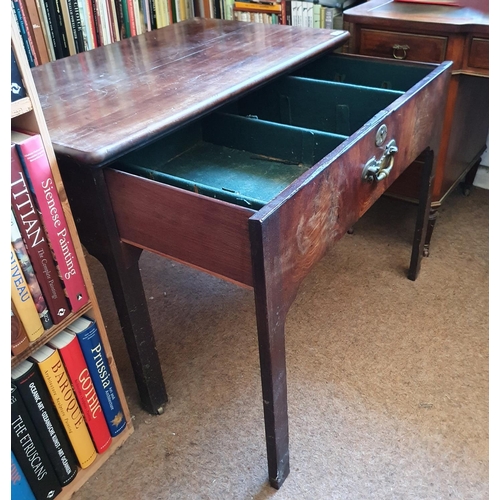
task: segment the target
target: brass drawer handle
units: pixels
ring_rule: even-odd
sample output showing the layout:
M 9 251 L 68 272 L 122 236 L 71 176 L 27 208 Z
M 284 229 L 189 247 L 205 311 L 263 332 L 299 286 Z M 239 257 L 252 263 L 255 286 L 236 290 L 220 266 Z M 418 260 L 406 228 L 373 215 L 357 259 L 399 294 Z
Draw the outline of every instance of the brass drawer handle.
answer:
M 388 176 L 394 164 L 394 155 L 398 150 L 396 142 L 393 138 L 386 146 L 385 150 L 380 159 L 378 160 L 374 157 L 369 160 L 365 165 L 363 169 L 362 176 L 363 181 L 370 182 L 379 182 Z
M 411 48 L 407 45 L 404 45 L 394 44 L 392 48 L 393 50 L 393 57 L 396 59 L 405 59 L 407 56 L 407 51 Z

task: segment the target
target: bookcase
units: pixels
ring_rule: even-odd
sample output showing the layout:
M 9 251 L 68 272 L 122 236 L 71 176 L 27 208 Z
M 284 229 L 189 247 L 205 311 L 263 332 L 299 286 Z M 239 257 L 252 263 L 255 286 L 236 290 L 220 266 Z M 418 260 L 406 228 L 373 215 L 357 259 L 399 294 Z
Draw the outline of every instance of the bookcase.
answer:
M 27 97 L 11 103 L 11 126 L 20 128 L 40 134 L 49 160 L 54 180 L 57 186 L 57 191 L 62 205 L 89 297 L 89 302 L 76 313 L 72 313 L 60 323 L 45 331 L 41 337 L 29 345 L 28 349 L 19 355 L 11 357 L 11 369 L 69 325 L 78 317 L 85 316 L 95 319 L 97 324 L 106 355 L 119 397 L 127 424 L 124 430 L 114 438 L 110 447 L 102 454 L 98 454 L 97 458 L 88 468 L 79 470 L 75 479 L 63 488 L 57 499 L 67 499 L 85 483 L 101 466 L 130 436 L 134 432 L 130 414 L 106 333 L 104 322 L 101 314 L 85 258 L 85 252 L 81 244 L 67 199 L 39 100 L 24 48 L 13 16 L 11 16 L 11 45 L 21 74 Z

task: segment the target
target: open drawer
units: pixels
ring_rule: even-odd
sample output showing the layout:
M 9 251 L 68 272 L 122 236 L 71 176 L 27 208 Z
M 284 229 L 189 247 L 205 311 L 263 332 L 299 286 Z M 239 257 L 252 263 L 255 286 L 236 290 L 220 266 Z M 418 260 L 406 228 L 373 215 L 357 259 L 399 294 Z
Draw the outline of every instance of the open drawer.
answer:
M 442 90 L 447 85 L 446 70 L 450 64 L 395 63 L 356 56 L 328 55 L 290 75 L 283 76 L 197 120 L 121 158 L 104 170 L 121 240 L 184 262 L 239 283 L 253 286 L 249 229 L 249 219 L 260 220 L 290 211 L 290 223 L 280 225 L 277 235 L 279 247 L 287 254 L 294 256 L 291 268 L 297 267 L 310 252 L 322 254 L 329 239 L 341 237 L 402 172 L 433 140 L 434 119 Z M 378 177 L 370 174 L 368 166 L 380 170 Z M 140 192 L 147 192 L 147 196 L 136 196 Z M 148 203 L 147 211 L 143 206 L 145 198 Z

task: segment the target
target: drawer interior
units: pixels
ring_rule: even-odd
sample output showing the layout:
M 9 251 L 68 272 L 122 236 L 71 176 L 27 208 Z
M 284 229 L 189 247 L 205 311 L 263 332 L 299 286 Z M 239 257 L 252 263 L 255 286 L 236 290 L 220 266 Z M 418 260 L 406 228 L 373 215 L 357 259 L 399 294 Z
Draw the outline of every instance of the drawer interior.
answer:
M 346 137 L 321 131 L 304 129 L 232 114 L 215 112 L 206 118 L 189 125 L 143 148 L 130 153 L 114 164 L 114 168 L 256 210 L 260 209 L 309 168 L 344 141 Z
M 342 57 L 328 56 L 292 75 L 282 77 L 198 120 L 177 130 L 154 142 L 123 157 L 111 167 L 258 211 L 302 174 L 337 147 L 375 115 L 386 107 L 427 74 L 429 69 L 407 67 L 405 72 L 399 70 L 396 65 L 378 62 L 350 61 Z M 388 76 L 391 83 L 386 85 Z
M 369 87 L 406 91 L 421 80 L 428 74 L 429 70 L 421 67 L 397 64 L 380 61 L 358 60 L 353 57 L 346 56 L 330 55 L 314 62 L 296 71 L 295 75 L 316 79 L 350 84 Z

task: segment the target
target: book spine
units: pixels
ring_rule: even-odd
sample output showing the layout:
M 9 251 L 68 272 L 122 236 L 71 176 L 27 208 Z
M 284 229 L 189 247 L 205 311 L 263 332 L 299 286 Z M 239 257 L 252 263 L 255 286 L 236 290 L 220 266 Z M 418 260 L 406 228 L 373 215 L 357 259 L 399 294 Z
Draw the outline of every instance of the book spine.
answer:
M 76 48 L 75 41 L 72 24 L 73 22 L 70 17 L 69 8 L 69 0 L 60 0 L 58 5 L 60 10 L 63 21 L 64 27 L 64 31 L 69 52 L 69 55 L 73 55 L 76 54 Z M 57 5 L 57 0 L 56 1 L 56 7 Z
M 128 1 L 126 0 L 121 0 L 122 4 L 122 8 L 124 24 L 125 36 L 127 38 L 131 37 L 130 22 L 128 7 Z
M 25 278 L 28 285 L 43 326 L 45 330 L 50 329 L 54 324 L 50 316 L 47 305 L 34 271 L 16 221 L 12 209 L 11 210 L 11 241 Z
M 62 490 L 49 459 L 34 425 L 22 400 L 19 395 L 17 387 L 11 383 L 11 448 L 26 478 L 29 485 L 37 500 L 44 499 L 51 499 L 61 492 Z
M 116 437 L 126 426 L 126 421 L 106 356 L 95 319 L 90 326 L 82 332 L 76 334 L 102 407 L 111 436 Z
M 69 484 L 76 476 L 78 470 L 75 455 L 52 403 L 51 398 L 37 365 L 32 364 L 31 368 L 23 375 L 13 381 L 37 431 L 58 479 L 62 486 Z
M 97 4 L 98 0 L 88 0 L 89 4 L 90 2 L 92 16 L 95 30 L 96 42 L 96 47 L 104 45 L 102 32 L 101 31 L 100 21 L 99 17 L 98 6 Z
M 16 356 L 23 353 L 29 346 L 29 339 L 15 307 L 11 299 L 11 351 L 12 355 Z
M 50 246 L 53 250 L 58 264 L 69 301 L 74 313 L 87 304 L 89 299 L 71 236 L 59 197 L 56 184 L 53 178 L 49 162 L 40 135 L 36 134 L 17 145 L 20 156 L 27 178 L 34 192 L 34 198 L 41 212 Z
M 52 31 L 51 23 L 46 10 L 43 0 L 35 0 L 36 6 L 41 23 L 41 27 L 43 32 L 46 43 L 47 50 L 49 55 L 50 61 L 55 61 L 57 57 L 55 52 L 53 40 L 53 36 L 55 36 Z
M 112 440 L 97 393 L 76 335 L 70 343 L 63 348 L 58 350 L 62 359 L 78 401 L 82 410 L 94 444 L 98 453 L 103 453 L 111 444 Z
M 30 24 L 32 29 L 34 41 L 38 52 L 40 65 L 51 61 L 47 47 L 47 41 L 46 41 L 43 29 L 42 24 L 36 4 L 35 0 L 21 0 L 25 5 Z
M 58 351 L 54 350 L 50 356 L 43 361 L 37 363 L 57 411 L 62 422 L 79 464 L 82 469 L 89 467 L 94 461 L 97 454 L 80 408 Z
M 36 499 L 27 481 L 26 477 L 15 456 L 11 449 L 11 499 L 14 500 L 36 500 Z
M 18 2 L 21 14 L 26 31 L 29 44 L 33 55 L 35 67 L 41 64 L 40 59 L 39 51 L 38 50 L 33 31 L 33 27 L 30 21 L 28 13 L 25 2 L 25 0 L 13 0 Z
M 68 55 L 64 49 L 63 42 L 61 35 L 58 28 L 58 18 L 55 5 L 54 0 L 43 0 L 43 6 L 45 11 L 53 48 L 56 59 L 60 59 Z
M 154 30 L 158 28 L 157 21 L 157 14 L 156 5 L 154 1 L 155 0 L 148 0 L 149 4 L 150 20 L 151 26 L 151 30 Z
M 17 224 L 25 245 L 43 294 L 47 303 L 53 322 L 57 324 L 70 314 L 70 310 L 50 247 L 27 182 L 16 147 L 12 143 L 11 148 L 11 206 L 15 216 Z
M 89 18 L 89 13 L 87 8 L 87 4 L 85 0 L 77 0 L 78 6 L 78 10 L 81 23 L 82 27 L 82 34 L 84 46 L 84 51 L 93 50 L 91 49 L 95 48 L 91 22 Z
M 50 395 L 37 365 L 33 363 L 26 373 L 17 378 L 13 378 L 13 383 L 17 387 L 20 396 L 37 430 L 44 447 L 61 486 L 67 486 L 76 476 L 78 469 L 74 453 L 61 422 L 52 402 Z
M 34 56 L 28 37 L 25 24 L 22 15 L 19 4 L 19 0 L 11 0 L 12 7 L 18 28 L 23 44 L 30 68 L 36 66 Z
M 68 11 L 71 29 L 71 33 L 75 47 L 76 53 L 80 53 L 85 51 L 85 47 L 83 35 L 82 30 L 82 24 L 78 4 L 78 0 L 66 0 L 67 2 Z
M 11 298 L 18 312 L 29 339 L 32 342 L 39 338 L 43 333 L 44 329 L 33 299 L 13 247 L 11 243 Z
M 61 0 L 48 0 L 55 4 L 56 20 L 56 26 L 60 36 L 61 40 L 64 57 L 71 55 L 68 36 L 66 27 L 62 8 Z M 62 0 L 63 1 L 67 0 Z
M 11 48 L 11 102 L 14 102 L 23 98 L 27 96 L 26 91 L 17 63 L 13 49 Z
M 136 24 L 134 7 L 134 3 L 133 0 L 127 0 L 127 7 L 129 19 L 130 27 L 130 32 L 131 36 L 135 36 L 137 35 Z

